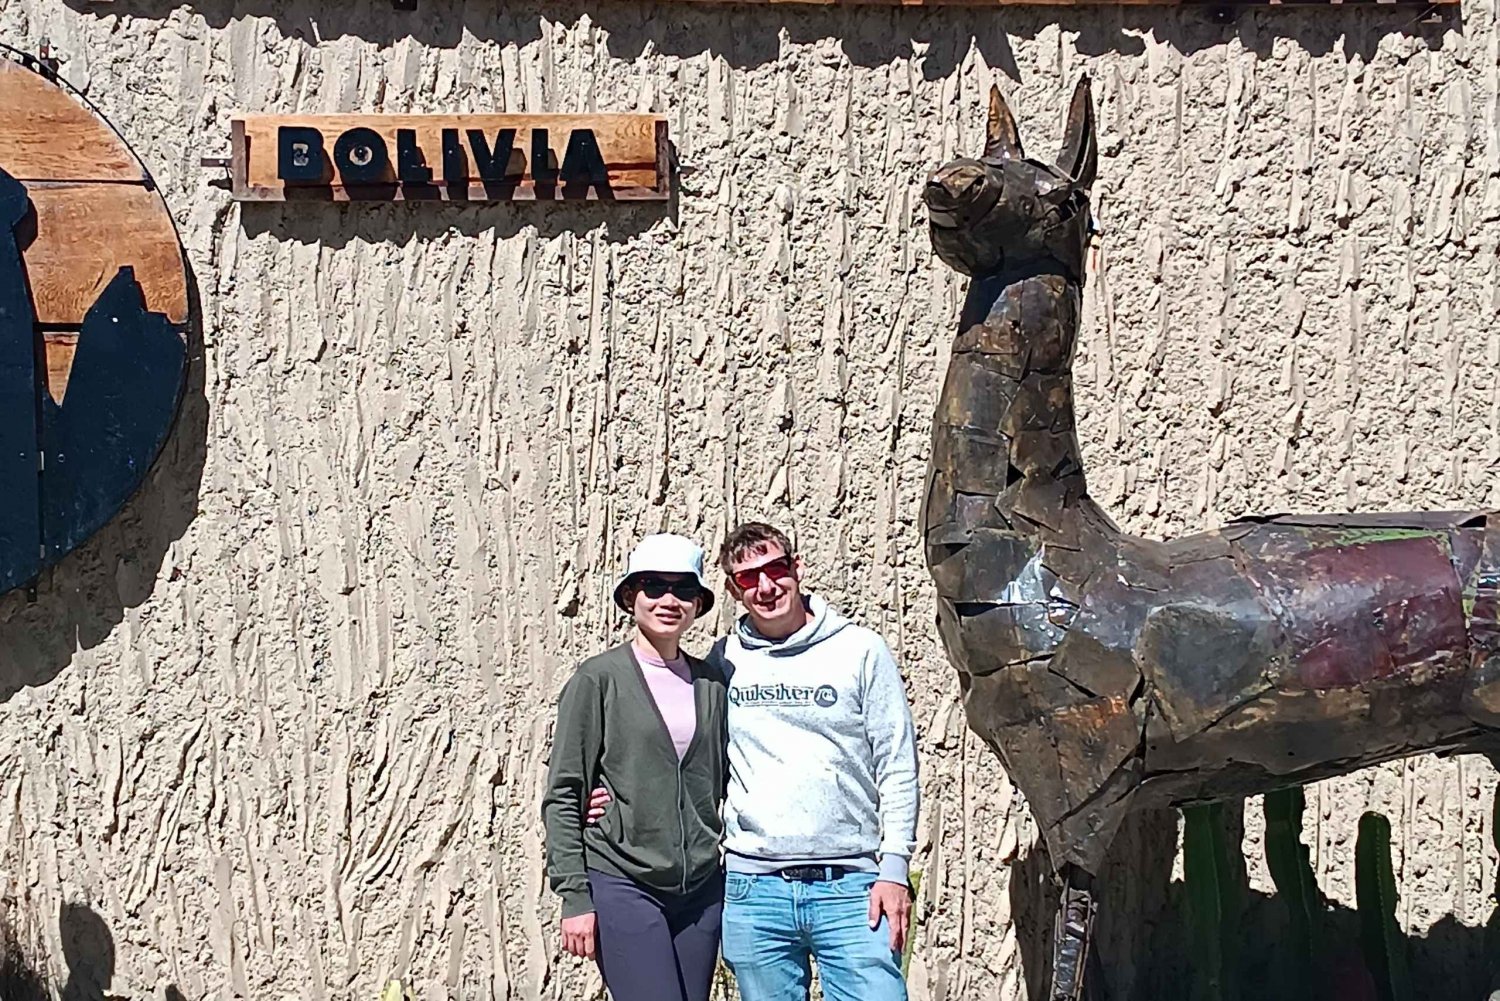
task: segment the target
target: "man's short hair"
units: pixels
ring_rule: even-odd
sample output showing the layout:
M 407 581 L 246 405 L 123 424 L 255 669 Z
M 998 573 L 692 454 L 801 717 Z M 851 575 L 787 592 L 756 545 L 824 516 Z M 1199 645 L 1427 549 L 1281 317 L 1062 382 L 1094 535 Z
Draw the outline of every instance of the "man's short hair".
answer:
M 746 555 L 774 544 L 780 547 L 788 558 L 794 555 L 793 547 L 786 534 L 773 526 L 762 522 L 748 522 L 735 527 L 725 539 L 719 551 L 718 563 L 727 575 L 730 571 L 733 563 Z

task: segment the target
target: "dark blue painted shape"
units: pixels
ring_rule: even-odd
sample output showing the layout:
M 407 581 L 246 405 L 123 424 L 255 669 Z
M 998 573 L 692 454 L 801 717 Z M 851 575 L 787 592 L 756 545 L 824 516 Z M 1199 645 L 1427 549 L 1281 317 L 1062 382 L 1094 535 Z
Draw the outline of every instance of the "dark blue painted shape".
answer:
M 30 201 L 23 185 L 0 168 L 0 593 L 34 579 L 40 568 L 42 536 L 39 517 L 38 407 L 41 387 L 37 365 L 39 347 L 19 242 L 19 229 L 30 213 Z
M 41 491 L 44 563 L 50 566 L 103 526 L 139 487 L 171 430 L 184 384 L 186 349 L 181 332 L 162 314 L 147 311 L 133 268 L 123 266 L 89 310 L 82 325 L 62 407 L 42 396 L 42 441 L 45 458 Z
M 184 386 L 186 349 L 183 333 L 162 314 L 148 311 L 132 267 L 121 268 L 86 314 L 78 338 L 63 405 L 57 406 L 46 392 L 39 363 L 42 356 L 18 235 L 31 210 L 25 187 L 0 168 L 0 593 L 30 582 L 104 525 L 140 486 L 170 432 Z

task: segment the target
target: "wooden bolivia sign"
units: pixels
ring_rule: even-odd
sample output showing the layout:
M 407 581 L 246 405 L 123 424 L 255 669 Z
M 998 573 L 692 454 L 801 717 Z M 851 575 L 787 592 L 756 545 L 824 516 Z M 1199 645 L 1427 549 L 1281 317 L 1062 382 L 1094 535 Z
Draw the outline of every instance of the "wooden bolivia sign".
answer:
M 187 272 L 172 220 L 145 168 L 111 127 L 68 89 L 9 58 L 0 47 L 0 593 L 28 583 L 103 526 L 140 486 L 172 428 L 184 382 L 188 312 Z
M 231 190 L 236 200 L 275 201 L 295 199 L 350 200 L 441 200 L 664 199 L 669 196 L 670 178 L 666 120 L 661 116 L 620 114 L 570 115 L 485 114 L 481 115 L 253 115 L 234 118 L 231 123 Z

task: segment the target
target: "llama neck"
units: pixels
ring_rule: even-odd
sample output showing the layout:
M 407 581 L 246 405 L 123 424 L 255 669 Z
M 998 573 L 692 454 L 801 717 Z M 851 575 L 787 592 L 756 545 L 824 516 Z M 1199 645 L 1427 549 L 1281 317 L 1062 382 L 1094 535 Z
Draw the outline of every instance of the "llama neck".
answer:
M 1076 438 L 1070 366 L 1081 298 L 1079 285 L 1060 274 L 1009 275 L 1002 273 L 972 281 L 934 420 L 933 471 L 950 486 L 961 507 L 966 496 L 975 510 L 982 504 L 1001 516 L 1012 530 L 1028 535 L 1044 531 L 1052 541 L 1070 542 L 1059 516 L 1064 508 L 1087 504 L 1086 483 Z

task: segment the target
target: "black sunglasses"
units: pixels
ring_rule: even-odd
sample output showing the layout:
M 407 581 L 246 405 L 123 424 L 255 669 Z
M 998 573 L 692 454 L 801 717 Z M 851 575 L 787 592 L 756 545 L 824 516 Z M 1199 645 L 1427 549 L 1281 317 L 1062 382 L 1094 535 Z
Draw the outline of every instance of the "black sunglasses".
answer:
M 675 597 L 685 602 L 695 601 L 703 591 L 697 582 L 690 578 L 671 580 L 655 576 L 640 576 L 631 585 L 652 600 L 660 599 L 670 592 Z

